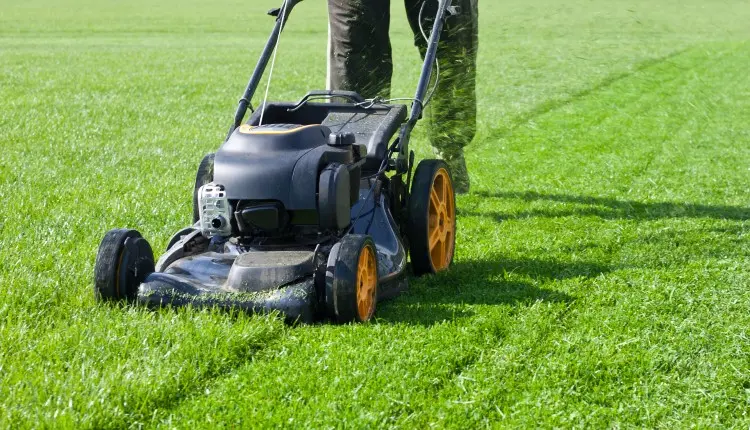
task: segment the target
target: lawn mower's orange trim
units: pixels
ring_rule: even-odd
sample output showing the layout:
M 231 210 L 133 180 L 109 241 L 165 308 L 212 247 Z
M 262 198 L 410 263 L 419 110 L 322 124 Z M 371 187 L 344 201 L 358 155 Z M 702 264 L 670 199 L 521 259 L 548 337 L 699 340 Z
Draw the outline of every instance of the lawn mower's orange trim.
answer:
M 374 313 L 376 297 L 377 273 L 375 255 L 372 247 L 368 245 L 363 248 L 359 256 L 357 274 L 357 300 L 358 316 L 361 321 L 366 321 L 370 319 Z
M 435 272 L 447 269 L 451 262 L 453 253 L 455 229 L 455 210 L 453 196 L 453 189 L 450 177 L 446 169 L 440 168 L 435 174 L 430 191 L 428 234 L 430 259 Z
M 249 134 L 254 127 L 247 124 L 242 124 L 239 128 L 239 132 L 245 134 Z
M 319 126 L 319 124 L 314 124 L 297 127 L 292 129 L 282 130 L 272 130 L 258 129 L 258 127 L 246 124 L 242 124 L 239 129 L 240 133 L 246 134 L 263 135 L 272 135 L 289 134 L 297 132 L 303 130 L 307 128 Z

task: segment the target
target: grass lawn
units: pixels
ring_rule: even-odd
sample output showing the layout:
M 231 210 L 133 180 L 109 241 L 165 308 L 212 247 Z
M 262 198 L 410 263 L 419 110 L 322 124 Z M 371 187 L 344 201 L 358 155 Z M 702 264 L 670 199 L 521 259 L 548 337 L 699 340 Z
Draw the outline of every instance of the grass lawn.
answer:
M 483 0 L 480 7 L 479 134 L 468 150 L 473 193 L 460 197 L 456 265 L 447 274 L 412 280 L 410 292 L 379 307 L 375 323 L 348 326 L 322 325 L 290 327 L 275 319 L 190 310 L 153 311 L 96 304 L 92 292 L 94 257 L 103 233 L 113 227 L 138 228 L 160 254 L 172 233 L 190 222 L 192 181 L 201 156 L 218 148 L 273 20 L 263 15 L 277 1 L 3 0 L 0 13 L 0 428 L 208 427 L 222 423 L 229 427 L 467 428 L 486 427 L 750 427 L 750 2 L 739 0 L 574 0 Z M 298 99 L 306 90 L 324 87 L 326 31 L 325 2 L 309 0 L 300 5 L 282 38 L 271 91 L 274 100 Z M 392 33 L 395 62 L 394 95 L 412 96 L 420 63 L 400 3 L 395 1 Z M 419 157 L 431 154 L 419 129 L 415 139 Z

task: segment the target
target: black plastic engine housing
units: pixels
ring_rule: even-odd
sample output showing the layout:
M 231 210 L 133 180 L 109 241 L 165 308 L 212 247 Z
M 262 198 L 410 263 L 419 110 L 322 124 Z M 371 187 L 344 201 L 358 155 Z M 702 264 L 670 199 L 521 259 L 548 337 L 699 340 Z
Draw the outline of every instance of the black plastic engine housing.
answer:
M 269 124 L 255 127 L 244 125 L 236 129 L 215 155 L 214 168 L 214 182 L 223 185 L 230 201 L 276 201 L 281 203 L 283 210 L 292 212 L 315 211 L 325 217 L 326 208 L 319 208 L 318 189 L 321 172 L 328 166 L 334 164 L 348 166 L 350 171 L 346 178 L 354 188 L 358 189 L 360 170 L 356 163 L 360 157 L 359 148 L 352 145 L 332 145 L 337 139 L 331 139 L 330 128 L 321 125 Z M 357 201 L 347 197 L 336 206 L 344 205 L 349 208 Z M 321 218 L 321 224 L 326 224 Z

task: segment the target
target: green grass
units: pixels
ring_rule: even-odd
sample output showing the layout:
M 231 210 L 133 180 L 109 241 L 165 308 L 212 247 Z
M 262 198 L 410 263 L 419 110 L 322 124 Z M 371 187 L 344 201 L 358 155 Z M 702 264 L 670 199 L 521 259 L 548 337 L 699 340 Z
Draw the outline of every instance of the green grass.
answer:
M 455 266 L 448 274 L 412 280 L 409 293 L 380 307 L 375 323 L 353 326 L 323 325 L 288 327 L 276 319 L 191 310 L 150 311 L 96 304 L 91 291 L 94 256 L 103 233 L 113 227 L 137 227 L 160 251 L 172 233 L 189 222 L 192 180 L 200 158 L 221 144 L 239 97 L 273 21 L 261 14 L 277 2 L 73 1 L 9 0 L 0 10 L 0 428 L 208 427 L 429 427 L 746 427 L 750 426 L 750 27 L 750 6 L 746 1 L 484 1 L 481 6 L 479 73 L 479 135 L 467 151 L 474 191 L 459 198 L 459 233 Z M 283 37 L 271 94 L 277 99 L 296 99 L 307 90 L 325 86 L 325 3 L 304 1 Z M 394 95 L 411 96 L 419 67 L 401 7 L 395 2 L 392 34 L 396 61 Z M 420 157 L 431 154 L 419 129 L 416 145 Z

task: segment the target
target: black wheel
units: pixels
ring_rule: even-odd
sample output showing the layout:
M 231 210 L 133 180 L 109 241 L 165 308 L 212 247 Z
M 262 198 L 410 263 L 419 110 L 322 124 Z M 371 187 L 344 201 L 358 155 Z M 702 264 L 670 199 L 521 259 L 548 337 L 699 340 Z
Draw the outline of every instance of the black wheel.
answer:
M 151 247 L 147 241 L 136 230 L 120 229 L 115 229 L 107 232 L 100 244 L 95 264 L 95 296 L 99 301 L 130 300 L 135 298 L 139 284 L 151 273 L 154 272 L 154 259 Z
M 328 270 L 326 274 L 326 306 L 331 317 L 341 323 L 369 321 L 373 316 L 376 308 L 378 280 L 376 248 L 371 238 L 364 235 L 345 235 L 340 242 L 334 246 L 328 260 Z
M 178 232 L 173 235 L 169 242 L 167 246 L 166 251 L 169 251 L 178 241 L 182 239 L 182 237 L 187 235 L 191 233 L 196 230 L 196 229 L 192 227 L 188 227 L 178 231 Z
M 202 186 L 212 182 L 214 175 L 214 160 L 215 154 L 211 153 L 206 155 L 205 155 L 201 162 L 200 162 L 196 176 L 193 195 L 193 223 L 198 222 L 200 217 L 198 197 L 198 191 Z
M 455 194 L 449 168 L 443 160 L 422 160 L 417 166 L 414 177 L 409 201 L 408 214 L 408 234 L 412 267 L 415 274 L 420 275 L 446 270 L 452 262 L 454 254 L 456 225 L 455 214 Z

